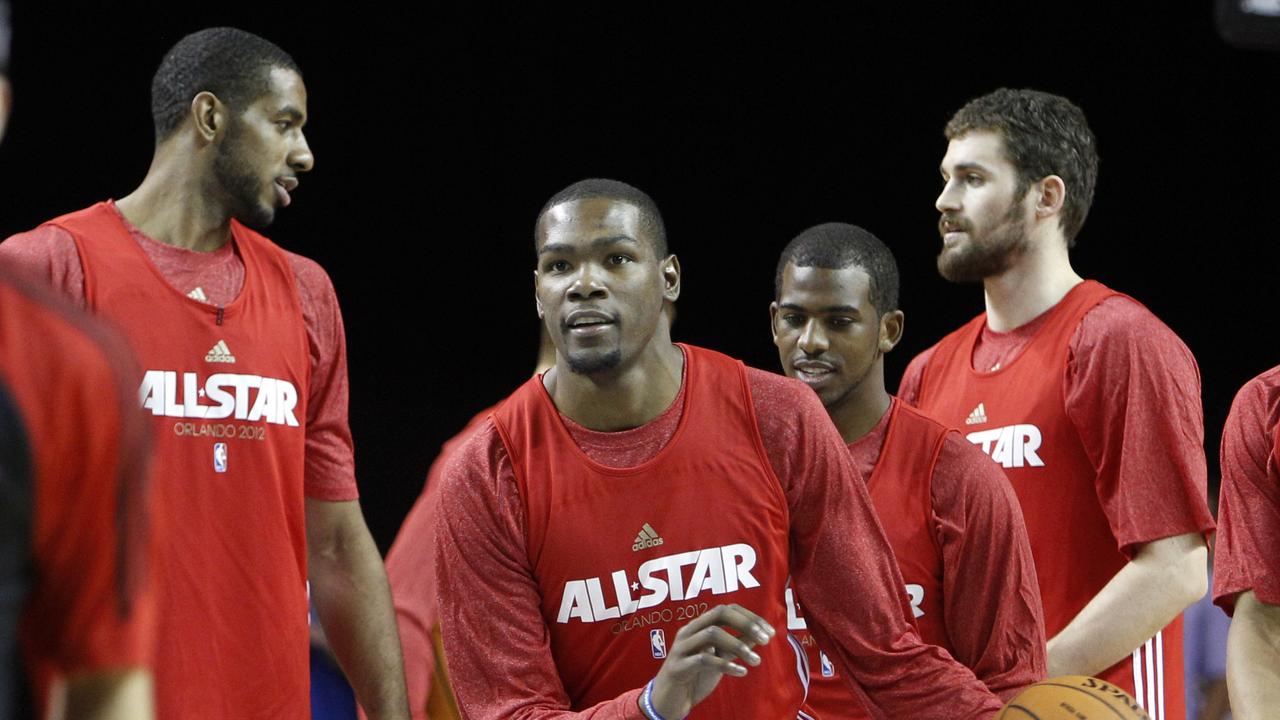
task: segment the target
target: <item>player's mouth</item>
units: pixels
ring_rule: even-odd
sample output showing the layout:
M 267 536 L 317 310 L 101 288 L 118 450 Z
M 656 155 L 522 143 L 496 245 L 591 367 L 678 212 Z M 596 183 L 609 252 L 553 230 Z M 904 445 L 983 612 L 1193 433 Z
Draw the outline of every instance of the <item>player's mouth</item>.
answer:
M 277 199 L 281 207 L 286 207 L 290 205 L 291 201 L 291 197 L 290 192 L 294 190 L 298 184 L 297 177 L 287 176 L 275 178 L 274 185 Z
M 810 385 L 819 385 L 834 377 L 837 371 L 836 367 L 828 362 L 805 359 L 793 362 L 793 368 L 796 378 Z
M 944 247 L 951 247 L 968 236 L 969 229 L 968 224 L 961 221 L 944 217 L 940 219 L 938 224 L 939 232 L 943 241 Z
M 576 337 L 593 337 L 604 333 L 616 324 L 616 318 L 602 311 L 596 310 L 575 310 L 566 317 L 562 325 L 566 332 Z

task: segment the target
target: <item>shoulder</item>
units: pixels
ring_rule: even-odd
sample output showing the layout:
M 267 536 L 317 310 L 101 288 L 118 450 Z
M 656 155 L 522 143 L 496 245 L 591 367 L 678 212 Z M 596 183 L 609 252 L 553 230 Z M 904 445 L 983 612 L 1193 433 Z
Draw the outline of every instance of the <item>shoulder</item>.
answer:
M 442 489 L 446 494 L 488 488 L 492 490 L 497 489 L 504 467 L 509 473 L 510 463 L 505 446 L 492 416 L 487 416 L 472 428 L 465 437 L 455 437 L 457 444 L 451 447 L 447 456 L 442 456 L 443 463 L 441 479 Z
M 1268 370 L 1252 379 L 1239 389 L 1233 400 L 1227 424 L 1226 431 L 1271 431 L 1275 428 L 1280 411 L 1280 365 Z
M 45 224 L 28 231 L 15 234 L 0 244 L 0 258 L 11 267 L 40 271 L 60 262 L 73 261 L 78 264 L 79 258 L 74 239 L 70 232 L 60 226 Z M 47 271 L 39 273 L 42 277 L 47 275 Z
M 1078 352 L 1089 349 L 1142 349 L 1169 349 L 1190 354 L 1184 343 L 1169 327 L 1147 308 L 1135 299 L 1122 295 L 1114 295 L 1103 300 L 1084 314 L 1076 333 L 1073 345 Z
M 810 422 L 815 418 L 829 419 L 816 394 L 802 382 L 786 376 L 747 366 L 746 375 L 758 421 L 763 432 L 776 425 Z
M 330 297 L 337 299 L 332 282 L 328 274 L 318 262 L 293 252 L 280 248 L 289 266 L 295 277 L 300 293 L 318 299 Z

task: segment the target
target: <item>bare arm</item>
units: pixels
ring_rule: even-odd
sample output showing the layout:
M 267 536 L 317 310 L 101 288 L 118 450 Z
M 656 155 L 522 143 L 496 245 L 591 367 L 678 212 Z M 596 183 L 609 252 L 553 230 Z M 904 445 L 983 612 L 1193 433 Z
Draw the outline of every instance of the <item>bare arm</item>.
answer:
M 334 653 L 355 691 L 357 699 L 370 718 L 409 718 L 402 659 L 389 588 L 381 558 L 365 524 L 358 501 L 324 501 L 307 498 L 306 503 L 306 524 L 309 570 L 313 602 Z
M 82 673 L 70 678 L 55 694 L 65 694 L 63 698 L 54 700 L 50 715 L 53 720 L 151 720 L 154 716 L 153 681 L 150 671 L 143 669 Z
M 1053 677 L 1070 674 L 1093 676 L 1121 660 L 1171 622 L 1186 608 L 1207 591 L 1207 550 L 1203 536 L 1198 533 L 1188 533 L 1145 543 L 1137 552 L 1133 559 L 1120 570 L 1062 631 L 1048 642 L 1048 676 Z
M 1261 602 L 1251 590 L 1237 596 L 1233 619 L 1228 637 L 1227 658 L 1228 686 L 1233 714 L 1239 720 L 1250 720 L 1271 717 L 1280 704 L 1280 606 Z

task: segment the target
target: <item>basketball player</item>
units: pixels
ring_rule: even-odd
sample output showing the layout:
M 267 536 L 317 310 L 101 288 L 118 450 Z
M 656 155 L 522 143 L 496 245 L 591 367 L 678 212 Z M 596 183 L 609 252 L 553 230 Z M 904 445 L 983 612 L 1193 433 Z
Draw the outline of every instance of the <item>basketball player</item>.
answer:
M 1022 505 L 1041 590 L 1048 641 L 1048 675 L 1097 675 L 1133 693 L 1155 720 L 1184 716 L 1181 612 L 1206 591 L 1206 535 L 1214 526 L 1207 505 L 1199 374 L 1194 358 L 1173 332 L 1136 301 L 1075 273 L 1067 253 L 1088 214 L 1097 175 L 1095 139 L 1080 109 L 1062 97 L 1036 91 L 1002 89 L 970 101 L 947 124 L 948 149 L 940 165 L 944 186 L 936 202 L 943 245 L 937 261 L 940 274 L 954 282 L 982 282 L 987 311 L 915 358 L 905 373 L 899 396 L 944 423 L 957 427 L 1004 468 Z
M 79 312 L 0 268 L 0 718 L 58 718 L 147 719 L 154 717 L 151 667 L 154 637 L 154 544 L 149 529 L 145 430 L 131 403 L 131 359 L 123 343 Z M 7 76 L 9 32 L 7 3 L 0 0 L 0 138 L 6 124 L 10 97 Z
M 51 221 L 0 246 L 1 253 L 124 330 L 143 363 L 139 394 L 156 436 L 155 482 L 159 512 L 170 517 L 161 560 L 156 691 L 159 717 L 279 718 L 309 715 L 307 583 L 328 637 L 364 708 L 374 717 L 407 717 L 399 649 L 385 573 L 358 506 L 346 412 L 347 391 L 341 318 L 329 279 L 315 263 L 282 250 L 249 227 L 266 227 L 314 162 L 301 127 L 306 120 L 306 88 L 294 61 L 276 46 L 244 31 L 216 27 L 186 36 L 167 53 L 151 84 L 157 148 L 147 175 L 134 193 Z
M 699 718 L 795 718 L 803 698 L 801 651 L 786 641 L 784 587 L 789 575 L 810 603 L 805 610 L 823 647 L 853 675 L 845 680 L 857 698 L 872 697 L 878 717 L 987 717 L 1001 703 L 940 649 L 923 644 L 908 621 L 900 574 L 843 444 L 811 392 L 797 381 L 750 369 L 716 352 L 671 343 L 662 307 L 680 296 L 681 266 L 667 248 L 661 216 L 649 196 L 616 180 L 584 180 L 559 192 L 545 205 L 536 225 L 535 304 L 557 348 L 555 367 L 510 395 L 458 450 L 444 470 L 437 548 L 440 621 L 454 688 L 467 718 L 593 717 L 682 718 L 697 704 Z
M 415 720 L 449 720 L 460 717 L 440 645 L 440 633 L 437 604 L 437 585 L 434 560 L 436 529 L 439 522 L 441 474 L 448 460 L 485 421 L 497 406 L 492 406 L 475 415 L 458 434 L 447 440 L 429 470 L 424 488 L 405 520 L 387 556 L 386 565 L 392 592 L 405 667 L 406 683 L 411 711 Z M 534 375 L 540 375 L 555 364 L 555 348 L 544 329 L 541 336 L 540 347 Z
M 776 300 L 770 306 L 773 338 L 785 373 L 806 383 L 816 392 L 847 446 L 855 467 L 867 481 L 867 489 L 899 564 L 911 605 L 911 620 L 925 641 L 944 648 L 1004 700 L 1045 676 L 1045 645 L 1041 607 L 1032 557 L 1021 512 L 1003 472 L 959 435 L 890 396 L 884 388 L 884 357 L 902 337 L 904 316 L 898 308 L 898 270 L 891 251 L 869 231 L 844 223 L 828 223 L 805 230 L 788 244 L 779 258 L 775 283 Z M 838 677 L 840 671 L 814 643 L 799 612 L 788 628 L 801 637 L 810 661 L 809 705 L 823 719 L 867 717 Z
M 1280 368 L 1273 368 L 1247 383 L 1236 396 L 1224 429 L 1221 450 L 1222 481 L 1219 504 L 1219 525 L 1214 558 L 1214 601 L 1233 616 L 1228 637 L 1227 680 L 1233 716 L 1241 720 L 1273 717 L 1280 706 L 1280 465 Z

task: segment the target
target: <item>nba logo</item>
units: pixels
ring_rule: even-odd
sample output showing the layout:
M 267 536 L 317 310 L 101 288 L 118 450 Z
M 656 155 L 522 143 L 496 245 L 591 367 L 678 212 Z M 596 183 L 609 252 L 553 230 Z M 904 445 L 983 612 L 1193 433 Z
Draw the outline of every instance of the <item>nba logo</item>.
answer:
M 225 473 L 227 470 L 227 447 L 226 443 L 215 443 L 213 452 L 214 470 L 219 473 Z
M 650 630 L 651 648 L 652 654 L 655 659 L 661 659 L 665 658 L 667 654 L 664 630 L 660 629 Z
M 824 652 L 820 652 L 820 658 L 821 672 L 822 676 L 827 678 L 834 677 L 835 673 L 833 664 L 831 662 Z

